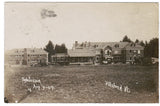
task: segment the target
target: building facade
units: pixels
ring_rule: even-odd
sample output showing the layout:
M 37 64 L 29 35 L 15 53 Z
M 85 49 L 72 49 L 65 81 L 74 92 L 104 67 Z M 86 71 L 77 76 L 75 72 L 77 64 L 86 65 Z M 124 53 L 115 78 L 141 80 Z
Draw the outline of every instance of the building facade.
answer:
M 17 49 L 9 50 L 5 52 L 5 62 L 6 64 L 17 65 L 31 65 L 37 63 L 47 63 L 48 61 L 48 53 L 42 49 L 36 48 L 26 48 L 22 49 Z
M 137 59 L 143 58 L 144 54 L 144 46 L 143 48 L 140 44 L 136 43 L 122 42 L 86 42 L 78 43 L 76 40 L 75 43 L 73 45 L 72 51 L 75 52 L 73 51 L 82 50 L 80 51 L 87 50 L 92 51 L 94 59 L 94 63 L 117 63 L 119 62 L 126 63 L 130 62 L 131 63 L 135 62 Z M 70 52 L 69 54 L 71 54 Z
M 52 64 L 56 64 L 67 65 L 69 64 L 69 55 L 66 53 L 56 53 L 56 54 L 51 56 L 51 60 Z
M 144 57 L 144 47 L 140 46 L 139 44 L 133 43 L 129 43 L 125 48 L 125 52 L 124 50 L 125 54 L 124 54 L 126 62 L 133 62 L 137 59 L 139 59 L 143 57 Z
M 70 64 L 93 64 L 93 62 L 95 55 L 93 51 L 86 49 L 76 49 L 74 50 L 68 50 L 68 52 Z

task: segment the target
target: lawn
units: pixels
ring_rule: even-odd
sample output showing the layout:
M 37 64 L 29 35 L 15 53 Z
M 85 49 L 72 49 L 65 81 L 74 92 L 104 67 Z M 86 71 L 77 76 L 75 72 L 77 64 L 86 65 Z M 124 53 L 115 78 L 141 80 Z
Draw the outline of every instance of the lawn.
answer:
M 32 103 L 158 103 L 158 66 L 141 66 L 119 65 L 93 66 L 69 66 L 58 66 L 36 67 L 5 67 L 5 96 L 9 102 Z M 40 80 L 42 83 L 27 82 L 25 84 L 22 80 L 22 76 L 24 78 Z M 107 85 L 106 82 L 110 82 L 110 83 L 119 87 L 122 86 L 122 92 L 116 88 L 112 86 Z M 129 90 L 129 92 L 125 92 L 124 89 L 126 86 Z M 37 87 L 40 86 L 40 89 L 34 88 L 34 83 Z

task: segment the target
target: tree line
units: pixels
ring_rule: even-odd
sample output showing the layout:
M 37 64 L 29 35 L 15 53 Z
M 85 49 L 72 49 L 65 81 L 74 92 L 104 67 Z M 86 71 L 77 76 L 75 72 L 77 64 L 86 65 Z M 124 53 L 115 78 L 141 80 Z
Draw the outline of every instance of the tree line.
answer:
M 47 53 L 48 51 L 48 61 L 51 62 L 51 56 L 57 53 L 67 53 L 67 49 L 64 43 L 60 45 L 56 44 L 54 47 L 54 44 L 51 42 L 53 41 L 49 41 L 47 45 L 46 45 L 44 49 Z

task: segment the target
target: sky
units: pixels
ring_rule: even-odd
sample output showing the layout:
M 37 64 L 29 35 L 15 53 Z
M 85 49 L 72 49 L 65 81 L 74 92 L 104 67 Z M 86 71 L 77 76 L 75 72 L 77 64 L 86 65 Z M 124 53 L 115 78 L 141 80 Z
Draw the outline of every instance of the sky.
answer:
M 137 39 L 145 41 L 148 41 L 153 38 L 158 36 L 158 3 L 11 3 L 7 2 L 9 3 L 5 3 L 5 50 L 17 48 L 29 48 L 33 47 L 40 48 L 44 48 L 50 39 L 54 44 L 60 44 L 65 43 L 68 49 L 72 48 L 72 46 L 75 41 L 82 42 L 88 41 L 93 42 L 118 42 L 123 39 L 126 34 L 130 39 L 134 41 Z M 50 14 L 56 14 L 56 16 L 50 17 L 46 16 L 45 18 L 41 15 L 44 10 L 50 11 Z

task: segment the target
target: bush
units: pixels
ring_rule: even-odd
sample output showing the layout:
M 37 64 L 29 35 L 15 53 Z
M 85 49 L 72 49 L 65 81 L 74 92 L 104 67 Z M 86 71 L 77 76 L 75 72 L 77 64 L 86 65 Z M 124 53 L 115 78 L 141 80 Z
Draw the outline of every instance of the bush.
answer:
M 145 65 L 152 65 L 152 59 L 150 57 L 146 57 L 142 59 L 142 64 Z

